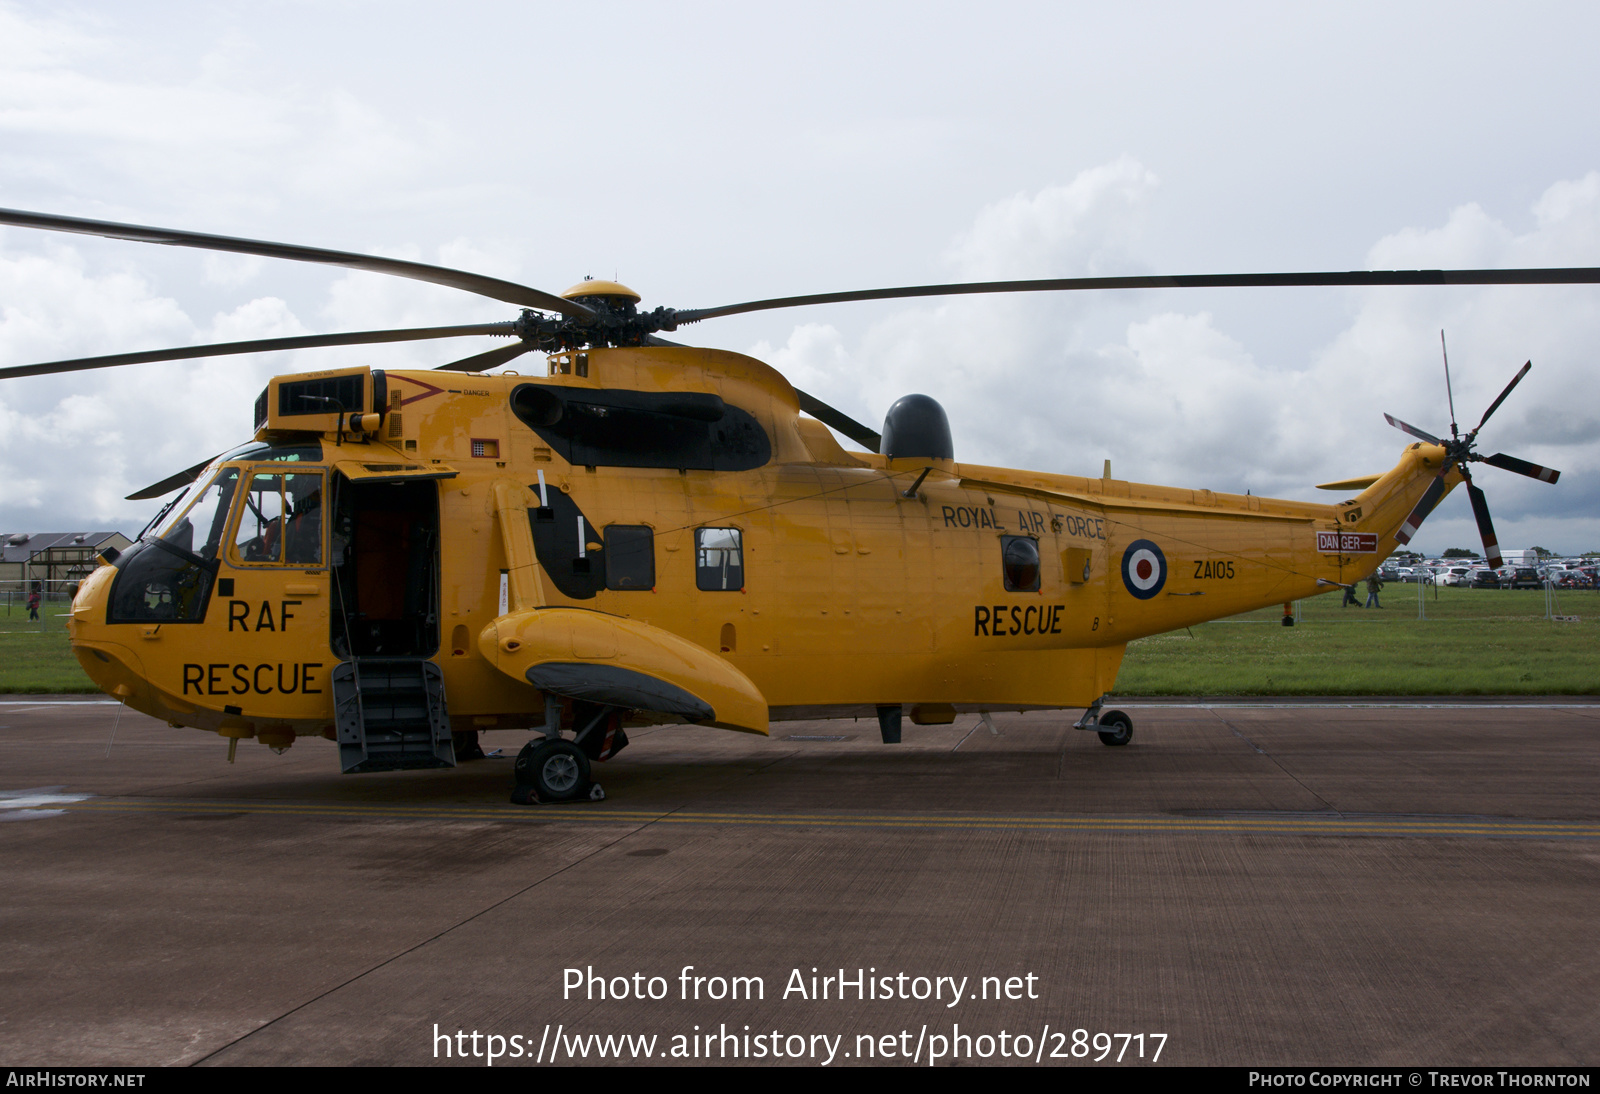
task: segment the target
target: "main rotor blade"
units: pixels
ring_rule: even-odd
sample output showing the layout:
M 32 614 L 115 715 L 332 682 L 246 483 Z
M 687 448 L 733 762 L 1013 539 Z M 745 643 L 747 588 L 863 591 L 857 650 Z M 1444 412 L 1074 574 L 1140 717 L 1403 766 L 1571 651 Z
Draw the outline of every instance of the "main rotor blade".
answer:
M 1482 427 L 1515 387 L 1531 369 L 1531 361 L 1527 361 L 1502 392 L 1494 401 L 1484 413 L 1478 425 L 1472 432 L 1474 436 Z
M 1409 543 L 1419 529 L 1423 522 L 1437 504 L 1445 489 L 1445 478 L 1453 465 L 1453 461 L 1446 461 L 1444 466 L 1427 489 L 1411 513 L 1396 534 L 1396 542 L 1402 545 Z
M 811 395 L 796 389 L 801 410 L 860 444 L 870 452 L 877 453 L 881 448 L 881 435 Z
M 1504 565 L 1504 559 L 1500 552 L 1490 516 L 1485 496 L 1482 491 L 1473 484 L 1464 465 L 1461 469 L 1467 484 L 1469 497 L 1485 551 L 1485 557 L 1490 567 L 1497 570 Z
M 585 305 L 521 285 L 481 275 L 420 263 L 312 247 L 8 209 L 0 209 L 0 224 L 128 240 L 301 261 L 394 275 L 451 287 L 520 306 L 553 311 L 574 318 L 590 318 L 596 313 Z
M 183 486 L 193 483 L 210 463 L 218 457 L 213 456 L 183 471 L 177 473 L 127 496 L 124 500 L 147 500 L 160 497 Z
M 1428 433 L 1417 428 L 1386 413 L 1385 418 L 1390 425 L 1431 444 L 1442 445 L 1442 441 Z
M 320 347 L 373 344 L 479 335 L 514 335 L 514 322 L 498 322 L 446 327 L 399 329 L 266 339 L 175 348 L 68 360 L 0 369 L 0 379 L 69 372 L 143 363 Z
M 450 370 L 464 372 L 484 372 L 501 365 L 535 348 L 532 344 L 520 341 L 463 359 L 437 366 L 435 370 Z
M 675 315 L 680 323 L 763 310 L 865 300 L 996 293 L 1086 290 L 1167 288 L 1300 287 L 1415 285 L 1600 284 L 1600 267 L 1572 268 L 1374 271 L 1094 277 L 945 284 L 874 289 L 767 299 L 704 309 L 679 310 Z
M 1552 484 L 1558 481 L 1560 472 L 1550 469 L 1501 453 L 1486 457 L 1481 457 L 1481 461 L 1496 467 Z

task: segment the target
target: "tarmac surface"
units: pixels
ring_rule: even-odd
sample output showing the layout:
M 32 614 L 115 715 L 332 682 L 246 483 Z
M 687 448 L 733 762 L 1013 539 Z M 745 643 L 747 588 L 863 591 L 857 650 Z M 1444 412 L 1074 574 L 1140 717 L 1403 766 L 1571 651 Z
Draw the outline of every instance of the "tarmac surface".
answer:
M 230 766 L 222 738 L 163 725 L 106 701 L 7 696 L 0 703 L 0 1062 L 7 1065 L 328 1064 L 517 1064 L 650 1062 L 971 1064 L 1013 1062 L 1136 1064 L 1582 1065 L 1600 1060 L 1600 705 L 1580 701 L 1123 704 L 1136 723 L 1133 744 L 1115 749 L 1069 727 L 1077 712 L 997 715 L 998 737 L 965 715 L 950 727 L 906 727 L 904 744 L 882 746 L 875 722 L 781 723 L 769 739 L 682 726 L 637 731 L 625 753 L 596 768 L 607 802 L 518 807 L 507 801 L 520 732 L 483 736 L 506 754 L 441 772 L 341 776 L 331 742 L 303 741 L 281 756 L 247 740 Z

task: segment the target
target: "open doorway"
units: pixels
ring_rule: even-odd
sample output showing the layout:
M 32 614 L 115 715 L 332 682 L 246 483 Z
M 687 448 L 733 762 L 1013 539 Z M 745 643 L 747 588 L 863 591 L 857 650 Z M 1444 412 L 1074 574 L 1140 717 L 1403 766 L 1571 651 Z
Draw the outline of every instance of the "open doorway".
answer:
M 431 657 L 439 647 L 439 512 L 436 482 L 430 479 L 356 483 L 339 474 L 334 501 L 332 647 L 339 657 Z

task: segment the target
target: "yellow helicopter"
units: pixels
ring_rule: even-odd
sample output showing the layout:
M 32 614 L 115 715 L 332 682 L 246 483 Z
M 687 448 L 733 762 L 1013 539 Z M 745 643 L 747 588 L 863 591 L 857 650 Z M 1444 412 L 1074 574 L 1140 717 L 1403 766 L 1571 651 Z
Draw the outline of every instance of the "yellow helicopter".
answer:
M 899 742 L 903 724 L 950 724 L 962 712 L 1086 708 L 1077 725 L 1115 746 L 1132 739 L 1131 719 L 1103 708 L 1129 640 L 1353 584 L 1409 538 L 1446 492 L 1465 481 L 1491 564 L 1500 564 L 1488 508 L 1467 467 L 1475 461 L 1554 483 L 1559 473 L 1504 454 L 1478 455 L 1476 434 L 1532 366 L 1524 365 L 1471 431 L 1444 439 L 1389 418 L 1416 439 L 1387 473 L 1323 485 L 1355 496 L 1331 506 L 1123 481 L 989 467 L 957 462 L 946 412 L 926 394 L 899 399 L 878 433 L 795 388 L 771 367 L 742 354 L 670 344 L 657 335 L 715 316 L 804 305 L 965 293 L 1241 286 L 1596 283 L 1597 268 L 1111 277 L 921 286 L 781 298 L 700 310 L 638 310 L 639 295 L 617 282 L 585 281 L 560 296 L 463 271 L 338 251 L 2 209 L 1 224 L 344 266 L 452 286 L 524 308 L 512 322 L 268 339 L 3 368 L 0 379 L 234 353 L 476 335 L 511 337 L 511 343 L 429 371 L 348 368 L 274 377 L 256 401 L 253 440 L 131 496 L 152 499 L 181 489 L 126 552 L 109 552 L 76 593 L 68 625 L 73 650 L 94 683 L 132 708 L 181 726 L 254 740 L 280 750 L 307 734 L 336 740 L 345 772 L 454 766 L 488 729 L 534 732 L 516 761 L 516 802 L 603 798 L 590 768 L 627 745 L 627 726 L 688 722 L 765 735 L 772 720 L 876 715 L 884 742 Z M 547 354 L 545 374 L 488 373 L 533 350 Z M 846 451 L 828 427 L 863 446 Z

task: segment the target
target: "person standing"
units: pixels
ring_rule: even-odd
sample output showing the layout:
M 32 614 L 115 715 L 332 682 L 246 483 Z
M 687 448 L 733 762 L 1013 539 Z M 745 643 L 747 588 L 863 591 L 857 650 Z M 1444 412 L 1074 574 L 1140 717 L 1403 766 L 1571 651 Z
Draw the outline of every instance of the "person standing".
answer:
M 40 593 L 36 587 L 30 591 L 27 603 L 30 621 L 39 621 L 39 610 L 41 599 Z
M 1365 607 L 1372 608 L 1381 608 L 1378 595 L 1383 583 L 1375 571 L 1366 580 L 1368 595 Z

